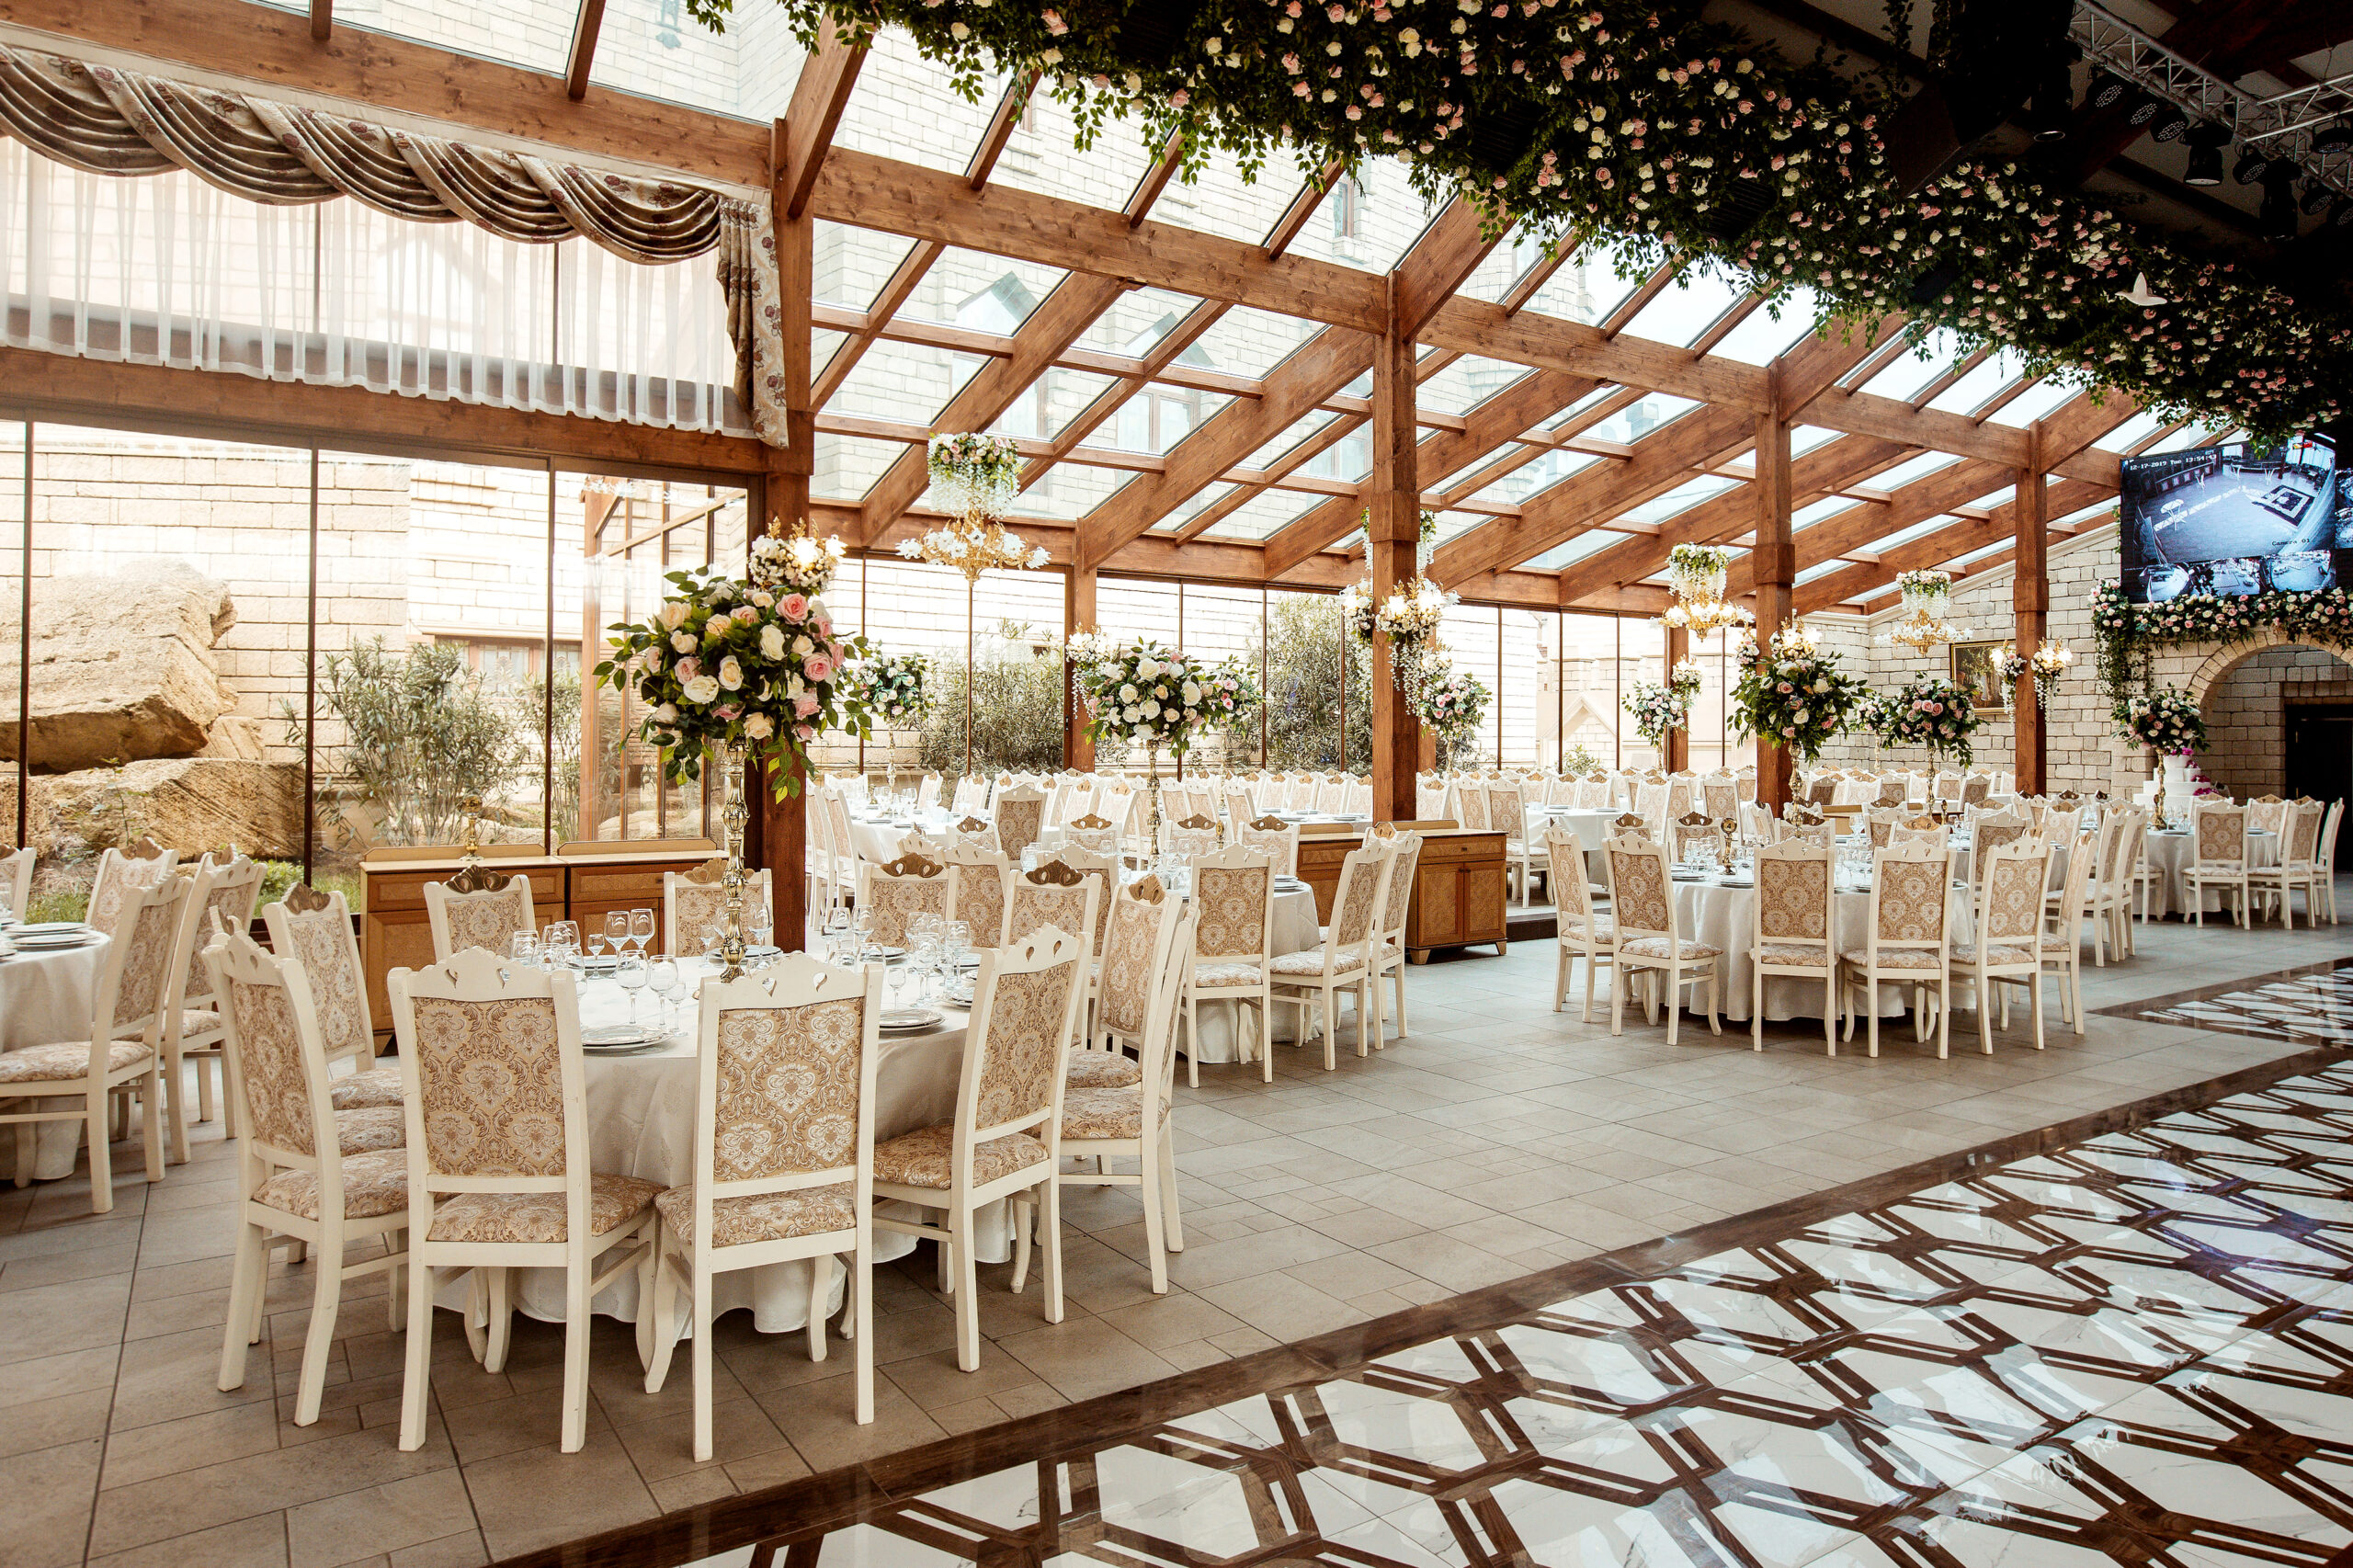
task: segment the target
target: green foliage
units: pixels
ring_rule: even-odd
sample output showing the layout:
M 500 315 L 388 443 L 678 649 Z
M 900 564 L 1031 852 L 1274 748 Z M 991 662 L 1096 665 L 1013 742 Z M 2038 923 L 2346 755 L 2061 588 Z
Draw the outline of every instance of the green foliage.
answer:
M 518 739 L 511 703 L 486 690 L 457 645 L 416 642 L 394 653 L 377 637 L 324 657 L 318 676 L 321 708 L 345 721 L 347 734 L 340 749 L 319 751 L 321 820 L 331 820 L 350 805 L 380 813 L 379 839 L 392 844 L 450 844 L 461 837 L 468 796 L 490 799 L 517 781 L 527 763 L 536 762 L 537 730 Z M 301 744 L 301 716 L 287 709 L 290 744 Z
M 1279 769 L 1333 769 L 1369 772 L 1372 756 L 1369 660 L 1343 637 L 1343 602 L 1338 596 L 1282 596 L 1274 599 L 1269 608 L 1265 691 L 1267 717 L 1267 767 Z M 1347 755 L 1341 756 L 1341 713 L 1345 688 Z
M 1063 754 L 1063 664 L 1055 651 L 1023 623 L 1006 620 L 978 643 L 976 673 L 972 676 L 972 765 L 975 772 L 1060 768 Z M 933 700 L 921 723 L 921 767 L 944 775 L 962 774 L 965 767 L 965 722 L 968 672 L 962 660 L 936 655 L 927 673 Z
M 1583 775 L 1600 769 L 1603 765 L 1598 756 L 1589 747 L 1580 743 L 1568 747 L 1562 756 L 1561 772 L 1571 775 Z

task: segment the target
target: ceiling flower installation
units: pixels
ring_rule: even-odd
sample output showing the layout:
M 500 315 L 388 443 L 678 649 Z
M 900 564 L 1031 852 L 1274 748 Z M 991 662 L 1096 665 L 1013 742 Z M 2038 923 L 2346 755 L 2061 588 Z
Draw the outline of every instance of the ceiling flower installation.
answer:
M 1645 270 L 1677 253 L 1725 266 L 1776 301 L 1811 288 L 1832 314 L 1858 323 L 1904 315 L 1913 333 L 1949 327 L 1967 347 L 2008 347 L 2057 381 L 2120 387 L 2162 415 L 2226 420 L 2265 436 L 2328 422 L 2353 380 L 2353 312 L 2300 301 L 2226 265 L 2188 255 L 2095 202 L 2009 163 L 1963 163 L 1913 193 L 1897 188 L 1877 132 L 1894 103 L 1876 78 L 1850 80 L 1823 63 L 1793 62 L 1700 14 L 1693 0 L 1657 8 L 1626 0 L 1214 0 L 1144 5 L 1133 0 L 872 0 L 854 10 L 816 0 L 779 0 L 805 40 L 827 12 L 854 36 L 896 23 L 975 97 L 987 71 L 1038 67 L 1077 116 L 1084 146 L 1109 114 L 1138 113 L 1152 142 L 1180 132 L 1195 166 L 1222 147 L 1254 171 L 1286 146 L 1311 168 L 1331 156 L 1397 155 L 1427 196 L 1463 193 L 1498 226 L 1526 219 L 1546 233 L 1592 226 L 1631 238 L 1623 263 Z M 688 0 L 690 13 L 719 28 L 733 0 Z M 2143 308 L 2121 296 L 2142 276 L 2166 304 Z

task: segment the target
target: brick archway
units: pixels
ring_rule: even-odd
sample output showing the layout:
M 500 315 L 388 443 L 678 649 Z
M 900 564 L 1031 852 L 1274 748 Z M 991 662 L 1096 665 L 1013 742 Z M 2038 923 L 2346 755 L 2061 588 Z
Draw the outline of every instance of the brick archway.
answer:
M 2234 642 L 2214 650 L 2190 676 L 2187 688 L 2189 699 L 2202 710 L 2214 686 L 2246 659 L 2267 650 L 2290 644 L 2313 647 L 2353 665 L 2353 648 L 2306 637 L 2293 636 L 2278 628 L 2268 628 L 2245 641 Z

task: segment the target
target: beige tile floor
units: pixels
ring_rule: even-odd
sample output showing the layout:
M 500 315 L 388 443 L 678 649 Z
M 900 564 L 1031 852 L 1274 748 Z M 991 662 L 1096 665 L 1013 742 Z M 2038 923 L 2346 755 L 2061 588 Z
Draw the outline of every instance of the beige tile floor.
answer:
M 397 1450 L 399 1337 L 386 1332 L 380 1280 L 347 1292 L 322 1421 L 290 1425 L 310 1268 L 275 1266 L 266 1332 L 244 1391 L 214 1389 L 233 1235 L 232 1166 L 216 1125 L 199 1130 L 194 1161 L 152 1188 L 135 1179 L 136 1145 L 118 1145 L 118 1210 L 94 1218 L 81 1178 L 0 1194 L 0 1446 L 13 1509 L 0 1565 L 463 1565 L 502 1556 L 1101 1393 L 2223 1073 L 2290 1050 L 2268 1041 L 2093 1017 L 2087 1040 L 2059 1031 L 2040 1057 L 2009 1036 L 1989 1060 L 1962 1031 L 1947 1063 L 1893 1032 L 1881 1059 L 1825 1058 L 1802 1024 L 1771 1028 L 1765 1055 L 1688 1024 L 1677 1047 L 1633 1023 L 1622 1038 L 1549 1010 L 1550 943 L 1521 943 L 1505 959 L 1470 957 L 1412 971 L 1413 1039 L 1326 1075 L 1316 1057 L 1283 1047 L 1272 1085 L 1233 1067 L 1208 1067 L 1177 1112 L 1187 1240 L 1165 1298 L 1149 1292 L 1135 1199 L 1125 1190 L 1075 1189 L 1066 1203 L 1067 1320 L 1045 1324 L 1037 1284 L 1012 1297 L 1003 1267 L 983 1271 L 984 1355 L 973 1375 L 953 1369 L 951 1311 L 932 1289 L 927 1252 L 878 1278 L 878 1420 L 863 1429 L 850 1422 L 846 1357 L 812 1364 L 801 1335 L 759 1336 L 741 1312 L 718 1327 L 717 1462 L 692 1462 L 684 1373 L 659 1397 L 642 1393 L 628 1328 L 598 1321 L 587 1449 L 569 1457 L 556 1450 L 560 1337 L 549 1324 L 522 1327 L 507 1371 L 491 1377 L 471 1361 L 453 1321 L 438 1331 L 430 1440 L 414 1455 Z M 2154 927 L 2136 962 L 2088 972 L 2093 1008 L 2353 953 L 2353 926 L 2287 933 Z

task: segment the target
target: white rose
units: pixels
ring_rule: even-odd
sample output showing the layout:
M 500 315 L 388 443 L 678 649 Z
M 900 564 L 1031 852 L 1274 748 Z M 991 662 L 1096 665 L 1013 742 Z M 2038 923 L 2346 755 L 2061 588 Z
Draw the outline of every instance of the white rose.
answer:
M 665 703 L 656 708 L 648 717 L 648 722 L 667 726 L 676 722 L 678 716 L 675 704 Z
M 692 653 L 699 645 L 699 639 L 693 634 L 682 630 L 673 631 L 670 640 L 671 646 L 680 653 Z
M 1182 687 L 1183 701 L 1189 706 L 1198 702 L 1201 695 L 1199 687 L 1197 683 L 1188 680 Z
M 1142 717 L 1147 720 L 1158 719 L 1163 710 L 1161 705 L 1157 700 L 1149 700 L 1142 705 Z
M 760 648 L 763 657 L 772 661 L 779 661 L 785 656 L 786 643 L 781 631 L 778 626 L 770 625 L 763 628 L 760 636 Z
M 813 650 L 813 644 L 806 636 L 794 638 L 790 645 L 790 652 L 795 657 L 806 658 Z
M 730 655 L 722 662 L 718 676 L 720 685 L 729 691 L 740 690 L 744 681 L 744 674 L 740 664 L 736 657 Z
M 688 701 L 700 705 L 708 705 L 716 699 L 721 689 L 717 678 L 706 674 L 684 684 L 683 694 Z
M 1132 703 L 1138 696 L 1138 690 L 1132 683 L 1121 685 L 1119 693 L 1120 700 L 1124 703 Z
M 1148 679 L 1160 673 L 1160 667 L 1157 662 L 1147 658 L 1138 661 L 1134 671 L 1139 678 Z
M 660 611 L 660 621 L 665 629 L 675 630 L 681 625 L 688 612 L 687 606 L 677 601 L 669 601 L 663 605 Z
M 1125 708 L 1121 715 L 1123 721 L 1131 724 L 1138 722 L 1142 717 L 1142 709 L 1131 705 Z
M 798 699 L 806 693 L 806 684 L 799 675 L 789 676 L 786 686 L 786 695 L 789 699 Z
M 747 737 L 754 740 L 764 740 L 772 736 L 774 729 L 771 720 L 766 714 L 753 713 L 745 719 L 745 731 Z

